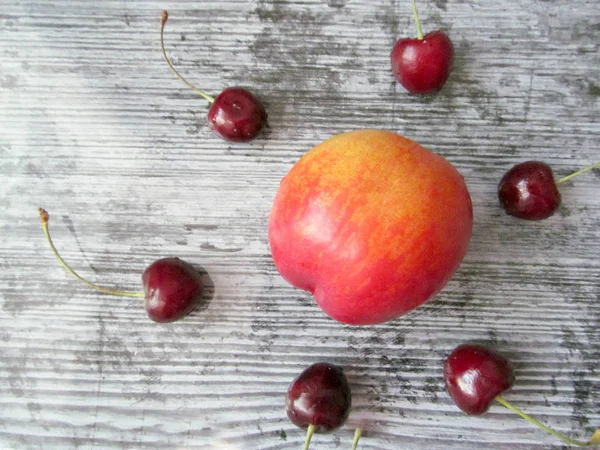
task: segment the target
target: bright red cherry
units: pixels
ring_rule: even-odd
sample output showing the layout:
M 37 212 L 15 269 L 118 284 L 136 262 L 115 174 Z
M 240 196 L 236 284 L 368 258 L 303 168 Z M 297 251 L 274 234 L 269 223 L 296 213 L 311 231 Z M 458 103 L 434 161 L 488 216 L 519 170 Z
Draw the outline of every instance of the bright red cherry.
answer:
M 151 264 L 144 272 L 142 277 L 145 294 L 145 308 L 150 318 L 157 322 L 171 322 L 179 319 L 191 312 L 202 299 L 203 289 L 203 282 L 200 273 L 190 264 L 176 257 L 160 259 Z
M 419 39 L 404 38 L 397 41 L 391 53 L 391 64 L 393 73 L 397 80 L 410 94 L 426 94 L 439 91 L 445 84 L 452 70 L 453 57 L 454 53 L 452 43 L 448 36 L 440 31 L 434 31 Z
M 452 70 L 454 54 L 453 44 L 448 36 L 439 30 L 423 35 L 415 1 L 412 0 L 413 10 L 418 33 L 418 38 L 407 38 L 399 39 L 394 46 L 391 53 L 391 65 L 393 74 L 401 85 L 411 94 L 426 94 L 439 91 L 445 84 Z
M 515 380 L 513 370 L 508 360 L 494 351 L 483 346 L 472 344 L 463 344 L 456 348 L 449 356 L 444 365 L 444 378 L 447 390 L 450 396 L 460 409 L 470 415 L 480 415 L 486 412 L 495 398 L 512 387 Z
M 170 322 L 180 319 L 192 311 L 203 298 L 204 285 L 201 274 L 188 263 L 178 258 L 166 258 L 160 259 L 151 264 L 144 272 L 142 276 L 144 292 L 130 292 L 117 290 L 104 287 L 95 284 L 82 277 L 71 268 L 59 254 L 51 239 L 48 224 L 50 215 L 43 209 L 39 207 L 40 220 L 47 240 L 51 249 L 58 260 L 69 273 L 93 289 L 107 294 L 130 297 L 144 297 L 146 310 L 149 317 L 156 322 Z
M 538 161 L 526 161 L 511 168 L 503 177 L 498 186 L 498 195 L 500 203 L 507 214 L 519 218 L 529 220 L 543 220 L 553 215 L 561 204 L 561 195 L 556 186 L 580 174 L 599 166 L 599 162 L 563 178 L 555 180 L 552 169 L 545 163 Z
M 303 371 L 293 380 L 288 389 L 286 400 L 286 410 L 289 420 L 299 427 L 307 430 L 307 437 L 305 448 L 307 448 L 313 433 L 330 433 L 343 425 L 349 416 L 351 405 L 351 391 L 344 372 L 340 367 L 326 362 L 320 362 L 310 366 Z
M 167 11 L 163 11 L 161 21 L 160 38 L 163 57 L 173 72 L 189 87 L 195 91 L 212 104 L 207 117 L 209 125 L 215 134 L 230 142 L 248 142 L 254 139 L 267 124 L 267 113 L 261 101 L 252 92 L 240 87 L 233 87 L 225 89 L 215 98 L 210 96 L 187 81 L 174 67 L 167 56 L 164 44 L 164 27 L 168 17 Z
M 491 349 L 482 345 L 472 344 L 462 344 L 455 348 L 450 354 L 444 364 L 444 378 L 447 390 L 450 396 L 459 408 L 469 415 L 480 415 L 486 412 L 494 400 L 501 404 L 524 419 L 549 433 L 567 444 L 588 447 L 600 444 L 600 427 L 593 435 L 589 441 L 580 441 L 569 438 L 561 433 L 546 426 L 517 408 L 500 395 L 511 388 L 515 381 L 513 370 L 508 359 Z

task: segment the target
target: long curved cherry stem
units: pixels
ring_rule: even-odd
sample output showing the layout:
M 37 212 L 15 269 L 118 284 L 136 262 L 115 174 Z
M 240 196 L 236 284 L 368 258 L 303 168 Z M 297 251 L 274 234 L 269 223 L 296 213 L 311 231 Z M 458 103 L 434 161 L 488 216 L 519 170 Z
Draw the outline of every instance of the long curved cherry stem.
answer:
M 111 289 L 99 286 L 87 280 L 75 272 L 63 259 L 58 252 L 51 238 L 48 225 L 49 219 L 49 214 L 42 208 L 38 208 L 41 223 L 47 240 L 53 253 L 64 268 L 75 277 L 95 290 L 108 294 L 130 297 L 143 297 L 146 295 L 141 292 L 130 292 Z
M 417 29 L 417 36 L 419 40 L 423 40 L 423 34 L 419 17 L 416 4 L 416 0 L 412 0 L 412 6 L 413 14 L 415 21 Z
M 584 173 L 597 167 L 600 167 L 600 161 L 596 163 L 591 165 L 571 174 L 560 179 L 556 181 L 556 185 L 567 181 L 579 175 Z
M 548 427 L 520 410 L 500 396 L 496 396 L 495 400 L 524 419 L 533 424 L 566 443 L 572 445 L 587 447 L 594 446 L 600 444 L 600 429 L 596 430 L 590 441 L 585 442 L 572 439 L 555 430 Z
M 357 450 L 358 443 L 361 437 L 362 433 L 362 429 L 360 428 L 356 428 L 353 440 L 352 449 L 353 450 Z
M 168 19 L 168 13 L 166 10 L 162 12 L 161 23 L 160 36 L 162 53 L 165 60 L 171 69 L 186 85 L 199 94 L 204 98 L 211 103 L 214 103 L 215 99 L 199 89 L 186 80 L 175 68 L 170 61 L 167 56 L 166 51 L 164 45 L 164 26 Z
M 307 432 L 305 442 L 303 449 L 303 450 L 307 450 L 309 449 L 310 443 L 316 427 L 312 424 L 311 423 L 307 429 Z

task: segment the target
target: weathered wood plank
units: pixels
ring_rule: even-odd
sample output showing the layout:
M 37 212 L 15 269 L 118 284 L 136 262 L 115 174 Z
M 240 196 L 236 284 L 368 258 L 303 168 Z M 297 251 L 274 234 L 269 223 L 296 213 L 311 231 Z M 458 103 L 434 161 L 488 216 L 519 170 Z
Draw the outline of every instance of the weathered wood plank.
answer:
M 466 418 L 449 400 L 442 383 L 442 361 L 454 346 L 466 340 L 489 342 L 512 357 L 519 382 L 506 397 L 559 430 L 584 438 L 600 423 L 600 307 L 600 173 L 596 170 L 562 186 L 563 204 L 558 215 L 541 223 L 525 223 L 506 217 L 498 207 L 495 190 L 498 180 L 513 163 L 542 158 L 562 176 L 600 159 L 599 95 L 600 91 L 600 11 L 595 0 L 564 2 L 435 0 L 418 5 L 426 31 L 440 27 L 450 33 L 457 50 L 455 70 L 443 92 L 427 98 L 407 96 L 389 74 L 389 51 L 397 38 L 414 34 L 409 1 L 312 0 L 142 1 L 5 1 L 0 12 L 0 307 L 0 443 L 2 448 L 193 448 L 268 449 L 301 448 L 303 433 L 288 422 L 283 409 L 286 386 L 304 366 L 322 359 L 344 365 L 353 389 L 353 411 L 346 426 L 334 435 L 315 436 L 313 447 L 349 448 L 355 425 L 367 430 L 360 449 L 559 449 L 560 444 L 498 406 L 481 418 Z M 280 179 L 305 151 L 334 133 L 368 127 L 395 130 L 448 157 L 464 174 L 474 202 L 475 230 L 469 253 L 456 276 L 435 300 L 394 323 L 362 328 L 344 326 L 327 319 L 307 295 L 286 285 L 272 265 L 266 235 L 267 217 Z M 215 290 L 207 305 L 178 324 L 160 325 L 149 322 L 139 301 L 95 294 L 69 277 L 50 254 L 37 221 L 36 206 L 49 209 L 54 238 L 65 258 L 93 281 L 136 291 L 143 268 L 160 256 L 177 255 L 207 270 Z M 271 130 L 252 144 L 233 146 L 211 135 L 205 122 L 206 104 L 170 73 L 160 56 L 158 28 L 161 9 L 170 9 L 165 42 L 178 69 L 213 95 L 228 85 L 247 85 L 266 101 Z

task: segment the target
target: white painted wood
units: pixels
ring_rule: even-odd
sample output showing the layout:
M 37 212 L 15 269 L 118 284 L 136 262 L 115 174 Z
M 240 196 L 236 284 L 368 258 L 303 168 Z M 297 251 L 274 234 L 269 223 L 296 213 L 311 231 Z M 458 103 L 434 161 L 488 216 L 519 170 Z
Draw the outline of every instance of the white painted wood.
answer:
M 305 438 L 285 417 L 284 398 L 288 383 L 305 366 L 321 359 L 344 365 L 353 389 L 354 408 L 346 427 L 332 435 L 314 437 L 312 448 L 350 448 L 354 426 L 366 427 L 360 449 L 559 449 L 562 445 L 497 405 L 481 418 L 467 418 L 449 400 L 442 383 L 442 361 L 455 345 L 470 340 L 490 343 L 509 355 L 517 367 L 517 385 L 506 397 L 555 428 L 584 440 L 600 422 L 600 171 L 590 172 L 562 186 L 563 204 L 558 215 L 540 223 L 525 223 L 503 215 L 494 192 L 501 175 L 517 161 L 543 159 L 562 177 L 599 159 L 600 13 L 596 0 L 550 1 L 435 0 L 418 2 L 425 31 L 442 27 L 456 43 L 456 68 L 442 93 L 427 98 L 408 96 L 391 77 L 388 56 L 395 39 L 415 34 L 409 0 L 288 0 L 158 1 L 4 0 L 0 12 L 0 360 L 0 447 L 12 449 L 85 448 L 130 449 L 298 449 Z M 476 227 L 469 252 L 457 275 L 435 300 L 396 322 L 363 329 L 343 326 L 325 317 L 308 296 L 284 283 L 272 265 L 266 235 L 267 216 L 280 179 L 304 152 L 334 133 L 362 127 L 386 128 L 403 134 L 446 156 L 465 176 L 473 198 Z M 101 284 L 139 290 L 141 271 L 158 256 L 177 255 L 206 270 L 214 281 L 214 296 L 208 305 L 177 324 L 159 325 L 148 320 L 139 301 L 97 294 L 68 276 L 53 258 L 43 238 L 35 208 L 48 208 L 54 238 L 64 257 L 83 274 Z M 215 95 L 225 86 L 244 85 L 258 93 L 268 106 L 271 131 L 251 144 L 230 145 L 211 135 L 205 123 L 206 103 L 175 78 L 161 58 L 158 38 L 160 11 L 170 9 L 165 41 L 175 65 L 193 82 Z

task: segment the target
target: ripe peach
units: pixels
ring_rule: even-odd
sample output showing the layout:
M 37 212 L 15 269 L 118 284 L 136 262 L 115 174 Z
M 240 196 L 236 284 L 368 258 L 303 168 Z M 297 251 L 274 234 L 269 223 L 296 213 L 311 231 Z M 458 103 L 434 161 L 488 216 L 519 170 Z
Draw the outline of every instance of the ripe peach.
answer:
M 376 324 L 392 320 L 420 306 L 443 288 L 458 268 L 467 250 L 472 230 L 472 205 L 463 177 L 447 160 L 416 143 L 394 133 L 378 130 L 358 130 L 340 134 L 328 139 L 305 154 L 283 179 L 276 195 L 269 219 L 269 241 L 275 266 L 285 280 L 297 287 L 311 292 L 319 306 L 332 318 L 344 323 L 357 325 Z

